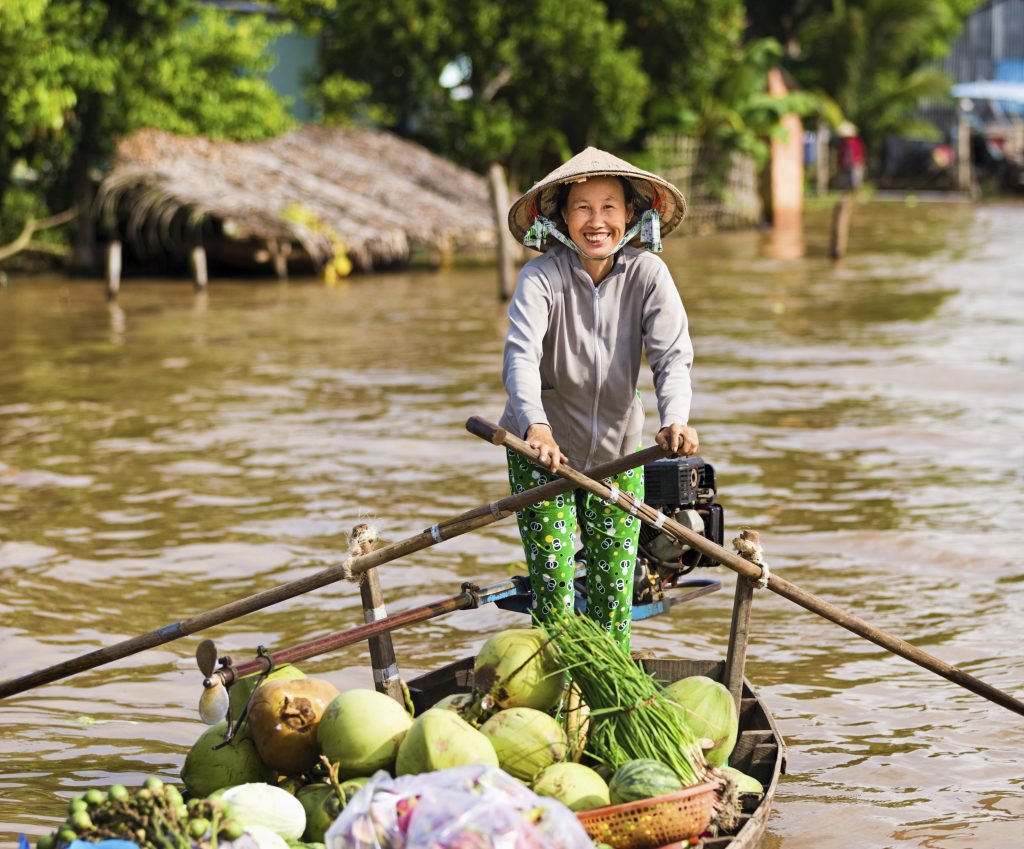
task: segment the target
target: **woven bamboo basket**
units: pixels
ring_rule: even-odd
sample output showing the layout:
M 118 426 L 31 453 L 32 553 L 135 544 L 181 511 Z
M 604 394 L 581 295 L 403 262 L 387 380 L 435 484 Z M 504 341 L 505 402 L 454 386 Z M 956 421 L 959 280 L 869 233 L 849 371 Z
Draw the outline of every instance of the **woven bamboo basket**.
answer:
M 617 849 L 653 849 L 700 836 L 709 826 L 713 813 L 716 784 L 712 782 L 693 786 L 674 793 L 623 804 L 606 806 L 577 813 L 578 818 L 590 837 Z

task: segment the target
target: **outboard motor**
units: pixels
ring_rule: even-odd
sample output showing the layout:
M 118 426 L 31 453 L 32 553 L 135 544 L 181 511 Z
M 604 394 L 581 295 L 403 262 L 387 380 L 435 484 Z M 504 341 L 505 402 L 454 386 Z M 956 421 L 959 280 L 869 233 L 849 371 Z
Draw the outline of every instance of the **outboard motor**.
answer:
M 717 490 L 713 466 L 697 456 L 665 458 L 645 465 L 645 502 L 681 524 L 713 542 L 722 545 L 724 537 L 724 515 L 722 507 L 715 501 Z M 635 568 L 634 591 L 634 604 L 649 603 L 660 598 L 665 587 L 673 586 L 678 579 L 698 567 L 714 566 L 715 562 L 690 546 L 644 523 L 639 533 L 639 554 Z

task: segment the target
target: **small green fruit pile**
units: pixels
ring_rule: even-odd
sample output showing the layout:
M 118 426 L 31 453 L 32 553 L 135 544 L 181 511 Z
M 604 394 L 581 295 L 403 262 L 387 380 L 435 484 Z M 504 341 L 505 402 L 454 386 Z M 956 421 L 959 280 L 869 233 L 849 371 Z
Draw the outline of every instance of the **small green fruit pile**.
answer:
M 230 818 L 223 803 L 216 799 L 193 799 L 186 804 L 179 790 L 172 785 L 166 785 L 158 778 L 150 777 L 142 787 L 130 790 L 122 785 L 114 785 L 107 791 L 91 789 L 69 801 L 67 820 L 52 834 L 39 838 L 37 849 L 59 849 L 77 839 L 93 842 L 111 838 L 131 840 L 144 849 L 190 849 L 196 841 L 215 836 L 228 841 L 242 837 L 243 827 Z

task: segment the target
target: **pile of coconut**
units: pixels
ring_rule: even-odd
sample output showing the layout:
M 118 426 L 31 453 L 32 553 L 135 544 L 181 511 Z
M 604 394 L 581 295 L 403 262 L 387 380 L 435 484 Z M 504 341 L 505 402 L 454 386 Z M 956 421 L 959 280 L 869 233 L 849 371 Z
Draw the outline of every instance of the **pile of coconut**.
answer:
M 586 707 L 574 696 L 547 635 L 542 629 L 527 628 L 502 631 L 486 641 L 474 663 L 474 690 L 449 696 L 417 716 L 388 696 L 368 688 L 339 691 L 325 680 L 307 677 L 294 666 L 279 667 L 254 690 L 256 679 L 244 678 L 231 685 L 229 716 L 237 716 L 252 695 L 245 720 L 226 744 L 227 718 L 206 730 L 188 754 L 180 776 L 192 797 L 205 797 L 232 786 L 261 782 L 285 789 L 297 798 L 306 813 L 303 841 L 321 842 L 329 826 L 367 780 L 382 770 L 393 776 L 414 775 L 472 764 L 499 767 L 540 795 L 554 798 L 576 813 L 622 801 L 600 769 L 581 764 L 587 733 Z M 736 739 L 735 709 L 723 727 L 706 731 L 723 764 Z

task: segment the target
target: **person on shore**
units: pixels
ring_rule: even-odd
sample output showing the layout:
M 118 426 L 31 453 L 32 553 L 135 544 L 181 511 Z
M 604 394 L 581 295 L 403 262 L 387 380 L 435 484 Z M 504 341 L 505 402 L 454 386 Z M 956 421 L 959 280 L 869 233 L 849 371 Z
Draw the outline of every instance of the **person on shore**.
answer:
M 845 121 L 839 125 L 837 132 L 839 136 L 839 160 L 840 182 L 841 188 L 848 191 L 857 191 L 862 187 L 864 178 L 865 164 L 865 150 L 863 142 L 859 136 L 857 127 L 850 122 Z
M 508 399 L 499 424 L 537 449 L 542 468 L 509 451 L 507 459 L 511 492 L 520 493 L 554 479 L 562 462 L 583 470 L 638 450 L 642 438 L 645 413 L 637 388 L 644 353 L 652 370 L 660 423 L 656 441 L 664 450 L 690 456 L 698 450 L 698 435 L 688 424 L 692 392 L 690 378 L 693 353 L 684 306 L 668 268 L 658 256 L 662 237 L 680 224 L 687 208 L 681 192 L 667 181 L 597 148 L 586 148 L 538 182 L 509 209 L 509 226 L 516 239 L 543 254 L 522 267 L 508 313 L 509 325 L 504 348 L 503 379 Z M 587 568 L 587 612 L 625 651 L 629 651 L 633 585 L 640 520 L 580 489 L 516 512 L 535 601 L 534 616 L 541 624 L 573 610 L 578 524 Z M 644 495 L 643 469 L 624 471 L 607 482 L 641 501 Z

